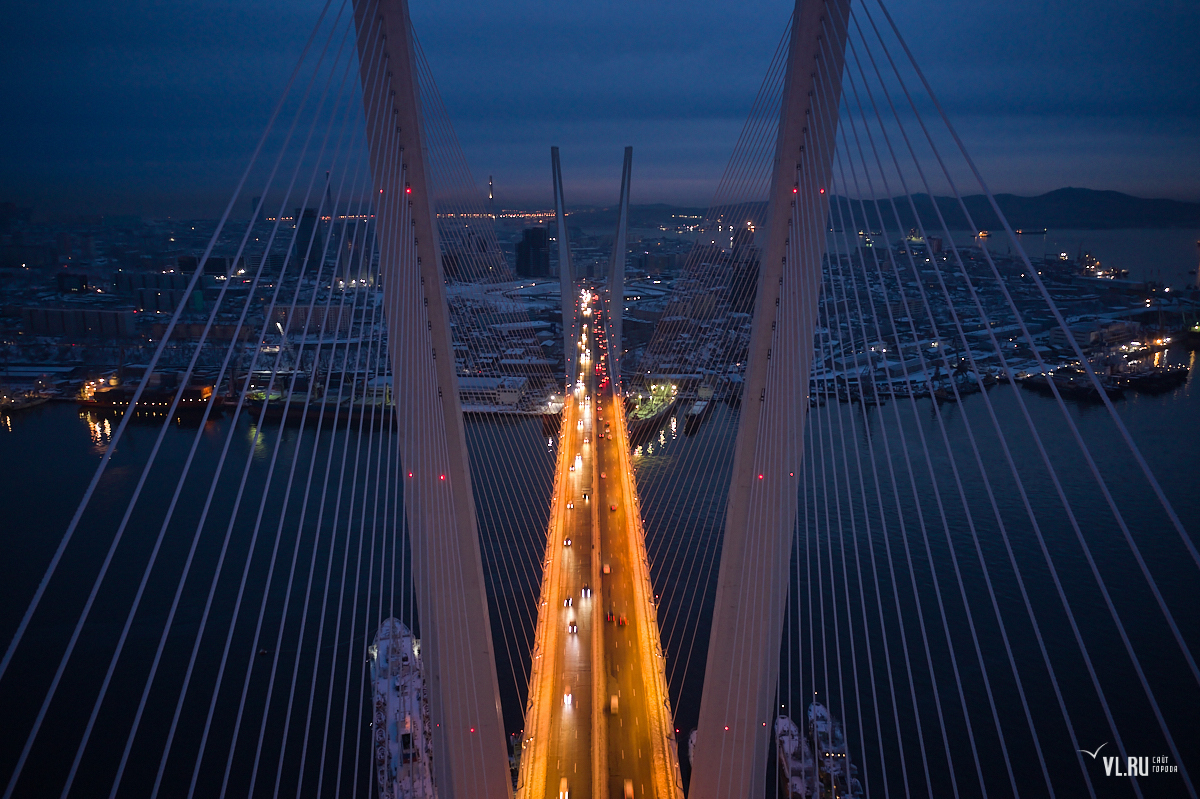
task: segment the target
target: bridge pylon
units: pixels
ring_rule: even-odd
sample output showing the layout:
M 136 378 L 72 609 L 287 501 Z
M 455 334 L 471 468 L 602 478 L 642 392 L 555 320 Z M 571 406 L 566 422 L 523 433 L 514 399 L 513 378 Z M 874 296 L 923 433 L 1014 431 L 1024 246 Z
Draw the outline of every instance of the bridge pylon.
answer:
M 619 386 L 621 382 L 621 365 L 624 351 L 623 340 L 624 283 L 627 253 L 627 235 L 633 147 L 626 146 L 624 155 L 617 227 L 606 286 L 606 320 L 608 336 L 608 357 L 612 381 Z
M 795 526 L 813 339 L 821 281 L 832 165 L 849 8 L 849 0 L 797 0 L 794 10 L 758 284 L 724 532 L 723 546 L 689 793 L 693 799 L 763 796 L 779 674 L 780 650 L 788 591 L 788 573 Z M 816 105 L 815 97 L 832 98 L 827 105 Z
M 433 770 L 439 799 L 510 798 L 512 793 L 463 418 L 459 398 L 434 199 L 424 135 L 420 95 L 407 0 L 353 0 L 371 170 L 374 185 L 376 229 L 395 396 L 399 418 L 404 508 L 411 540 L 413 574 L 434 737 Z
M 575 290 L 575 277 L 570 254 L 569 235 L 565 218 L 565 203 L 563 190 L 561 164 L 558 147 L 551 147 L 551 160 L 556 222 L 556 237 L 559 260 L 559 269 L 565 373 L 566 387 L 575 384 L 579 357 L 577 347 L 578 335 Z

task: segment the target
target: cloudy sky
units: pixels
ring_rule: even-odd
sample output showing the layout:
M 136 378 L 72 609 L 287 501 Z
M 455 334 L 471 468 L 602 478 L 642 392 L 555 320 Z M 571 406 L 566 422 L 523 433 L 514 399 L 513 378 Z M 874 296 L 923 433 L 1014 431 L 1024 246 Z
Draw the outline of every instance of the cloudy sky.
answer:
M 634 201 L 706 205 L 791 11 L 787 0 L 580 2 L 411 1 L 413 19 L 470 165 L 481 182 L 492 173 L 503 205 L 549 203 L 549 145 L 561 146 L 569 202 L 610 203 L 618 181 L 622 146 L 635 146 Z M 45 0 L 9 6 L 0 30 L 0 109 L 0 200 L 34 206 L 40 216 L 67 213 L 213 214 L 223 205 L 320 8 L 316 0 L 192 0 L 188 4 L 130 0 L 112 4 L 64 0 Z M 984 4 L 947 0 L 889 0 L 892 10 L 994 190 L 1033 194 L 1067 185 L 1120 190 L 1143 196 L 1200 200 L 1200 4 L 1178 0 L 1072 0 L 1011 0 Z

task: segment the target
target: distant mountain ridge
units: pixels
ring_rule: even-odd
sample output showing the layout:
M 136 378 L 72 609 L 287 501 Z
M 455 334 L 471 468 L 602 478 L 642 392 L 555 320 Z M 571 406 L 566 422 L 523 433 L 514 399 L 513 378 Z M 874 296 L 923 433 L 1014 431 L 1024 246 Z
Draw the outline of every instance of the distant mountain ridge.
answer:
M 1200 203 L 1165 199 L 1145 199 L 1118 192 L 1067 187 L 1036 196 L 997 194 L 995 200 L 1013 228 L 1088 229 L 1168 228 L 1200 228 Z M 963 198 L 970 220 L 964 214 L 955 197 L 913 195 L 913 203 L 927 227 L 935 223 L 934 201 L 951 230 L 1001 229 L 1000 223 L 985 195 L 969 195 Z M 707 209 L 654 204 L 630 206 L 630 227 L 672 226 L 682 221 L 681 216 L 704 216 Z M 571 208 L 572 223 L 586 226 L 616 224 L 616 208 Z M 864 213 L 855 202 L 839 197 L 834 200 L 842 205 L 843 218 L 849 221 L 852 206 L 857 226 L 863 226 Z M 903 228 L 915 227 L 915 222 L 907 199 L 894 198 Z M 759 225 L 765 220 L 765 202 L 754 202 L 740 208 Z M 889 230 L 897 225 L 889 201 L 880 201 Z M 866 208 L 865 218 L 878 224 L 878 213 L 870 203 Z M 835 228 L 838 217 L 836 207 L 831 209 Z
M 1028 197 L 1011 194 L 995 194 L 996 203 L 1013 228 L 1102 229 L 1135 228 L 1200 228 L 1200 203 L 1163 199 L 1145 199 L 1114 191 L 1101 191 L 1079 188 L 1063 188 L 1040 195 Z M 1000 228 L 1000 223 L 985 195 L 969 195 L 962 199 L 975 224 L 971 226 L 956 200 L 949 197 L 937 197 L 936 202 L 950 227 L 956 229 L 978 229 Z M 933 208 L 928 195 L 914 195 L 913 201 L 923 219 L 928 220 Z

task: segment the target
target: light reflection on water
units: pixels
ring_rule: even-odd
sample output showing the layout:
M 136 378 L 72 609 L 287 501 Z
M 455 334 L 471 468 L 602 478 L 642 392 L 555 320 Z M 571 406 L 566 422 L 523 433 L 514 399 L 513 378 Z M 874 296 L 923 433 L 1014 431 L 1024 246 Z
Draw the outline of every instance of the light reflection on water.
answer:
M 90 437 L 94 446 L 102 453 L 112 439 L 113 428 L 108 416 L 97 414 L 89 410 L 81 410 L 79 416 L 87 424 Z

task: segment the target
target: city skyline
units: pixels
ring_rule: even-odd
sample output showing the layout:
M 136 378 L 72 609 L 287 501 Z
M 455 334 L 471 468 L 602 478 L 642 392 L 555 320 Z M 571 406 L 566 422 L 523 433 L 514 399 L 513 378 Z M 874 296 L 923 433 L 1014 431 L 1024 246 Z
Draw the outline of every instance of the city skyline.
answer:
M 498 203 L 505 208 L 548 204 L 551 193 L 545 154 L 550 144 L 562 147 L 566 195 L 570 204 L 607 205 L 615 201 L 622 145 L 633 145 L 639 154 L 633 202 L 706 206 L 787 19 L 788 3 L 765 0 L 738 10 L 752 25 L 731 24 L 717 6 L 679 8 L 587 5 L 566 10 L 524 5 L 448 9 L 414 3 L 414 21 L 477 185 L 495 175 Z M 85 213 L 214 216 L 228 197 L 232 178 L 244 163 L 320 6 L 311 1 L 285 15 L 261 3 L 226 9 L 213 2 L 177 12 L 136 5 L 101 12 L 71 3 L 53 9 L 29 6 L 15 12 L 5 38 L 5 106 L 13 111 L 0 142 L 11 155 L 0 172 L 3 200 L 33 207 L 38 217 Z M 1138 196 L 1198 200 L 1194 180 L 1200 160 L 1196 131 L 1200 102 L 1189 93 L 1189 76 L 1200 70 L 1200 58 L 1178 31 L 1195 29 L 1200 12 L 1181 6 L 1145 14 L 1106 2 L 1082 18 L 1065 2 L 966 9 L 903 2 L 893 9 L 902 30 L 922 30 L 919 59 L 995 191 L 1033 195 L 1065 186 L 1113 189 Z

